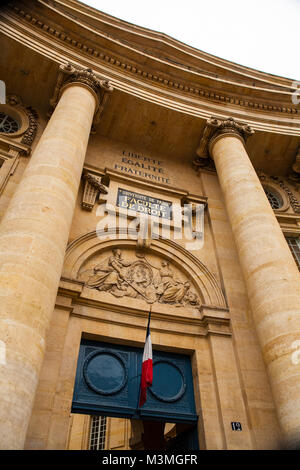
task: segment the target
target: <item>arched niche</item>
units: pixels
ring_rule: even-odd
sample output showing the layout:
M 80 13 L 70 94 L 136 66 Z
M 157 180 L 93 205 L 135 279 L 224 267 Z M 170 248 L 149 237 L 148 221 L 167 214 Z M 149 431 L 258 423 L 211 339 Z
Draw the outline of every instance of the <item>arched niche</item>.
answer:
M 135 239 L 125 238 L 120 238 L 121 233 L 116 235 L 108 232 L 102 233 L 97 233 L 93 231 L 75 239 L 71 242 L 67 248 L 62 276 L 67 279 L 78 280 L 85 282 L 89 279 L 94 267 L 109 262 L 107 261 L 112 255 L 114 250 L 119 249 L 124 260 L 135 264 L 139 260 L 145 260 L 155 267 L 152 272 L 160 271 L 162 261 L 166 262 L 174 273 L 176 279 L 180 279 L 182 284 L 189 283 L 191 287 L 191 292 L 196 293 L 199 300 L 202 305 L 210 306 L 216 308 L 227 308 L 226 300 L 219 283 L 214 276 L 201 261 L 183 247 L 171 240 L 162 238 L 151 240 L 151 245 L 147 250 L 140 252 L 137 249 L 137 243 Z M 87 273 L 86 278 L 82 273 Z

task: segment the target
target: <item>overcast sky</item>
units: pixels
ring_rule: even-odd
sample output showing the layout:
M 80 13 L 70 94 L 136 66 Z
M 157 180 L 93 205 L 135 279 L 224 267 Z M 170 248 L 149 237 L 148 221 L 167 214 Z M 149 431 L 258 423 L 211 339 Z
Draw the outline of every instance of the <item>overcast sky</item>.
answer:
M 97 9 L 116 17 L 137 25 L 162 32 L 198 49 L 228 60 L 269 73 L 300 80 L 300 0 L 162 0 L 80 0 Z

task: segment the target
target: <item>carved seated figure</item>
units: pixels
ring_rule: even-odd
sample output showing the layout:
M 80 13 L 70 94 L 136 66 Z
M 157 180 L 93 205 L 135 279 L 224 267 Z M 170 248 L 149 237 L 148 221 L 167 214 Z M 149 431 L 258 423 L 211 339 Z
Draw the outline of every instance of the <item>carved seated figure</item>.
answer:
M 185 303 L 183 301 L 191 285 L 188 282 L 184 283 L 180 281 L 174 279 L 174 273 L 169 266 L 169 263 L 166 261 L 162 261 L 161 266 L 159 273 L 161 278 L 161 282 L 157 287 L 156 291 L 159 296 L 159 302 L 164 303 L 181 304 Z
M 90 277 L 86 283 L 87 287 L 95 288 L 101 291 L 107 291 L 114 287 L 121 288 L 122 281 L 126 276 L 126 268 L 131 264 L 124 261 L 121 255 L 121 251 L 118 249 L 112 249 L 113 255 L 108 258 L 108 261 L 95 266 L 94 269 L 94 275 Z

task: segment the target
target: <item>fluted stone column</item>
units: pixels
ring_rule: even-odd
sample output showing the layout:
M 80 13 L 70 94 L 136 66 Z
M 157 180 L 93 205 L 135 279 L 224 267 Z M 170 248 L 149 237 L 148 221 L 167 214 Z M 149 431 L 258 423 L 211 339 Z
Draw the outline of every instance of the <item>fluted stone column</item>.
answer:
M 205 147 L 208 143 L 209 152 L 214 161 L 236 243 L 243 272 L 265 363 L 268 371 L 279 420 L 287 447 L 300 449 L 300 364 L 295 358 L 295 341 L 300 341 L 300 278 L 298 269 L 292 256 L 284 236 L 244 147 L 244 141 L 253 131 L 246 125 L 237 123 L 230 118 L 223 121 L 215 119 L 209 120 L 199 150 L 200 156 L 205 156 Z
M 13 197 L 0 226 L 0 340 L 4 342 L 6 350 L 6 364 L 0 364 L 0 449 L 22 449 L 31 412 L 45 347 L 45 336 L 53 310 L 62 269 L 65 251 L 72 219 L 90 132 L 93 118 L 101 106 L 105 94 L 109 87 L 107 83 L 98 79 L 91 70 L 75 69 L 71 66 L 61 67 L 53 105 L 57 104 L 26 169 L 22 179 Z

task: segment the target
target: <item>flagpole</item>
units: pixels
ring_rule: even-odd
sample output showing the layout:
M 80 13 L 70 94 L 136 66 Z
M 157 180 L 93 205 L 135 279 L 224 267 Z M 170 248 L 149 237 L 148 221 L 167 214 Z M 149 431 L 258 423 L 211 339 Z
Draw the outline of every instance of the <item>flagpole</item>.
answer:
M 150 305 L 150 309 L 149 314 L 148 322 L 146 334 L 146 338 L 147 340 L 147 335 L 150 325 L 151 315 L 152 309 L 152 305 Z
M 151 303 L 150 308 L 149 314 L 147 327 L 146 334 L 146 338 L 147 340 L 147 335 L 149 327 L 150 327 L 150 322 L 152 309 L 152 305 Z M 139 387 L 138 400 L 137 405 L 137 409 L 138 411 L 140 407 L 139 405 L 140 401 L 141 387 L 141 381 L 140 379 Z M 142 360 L 142 365 L 143 363 L 143 358 Z M 141 373 L 142 375 L 142 370 Z

